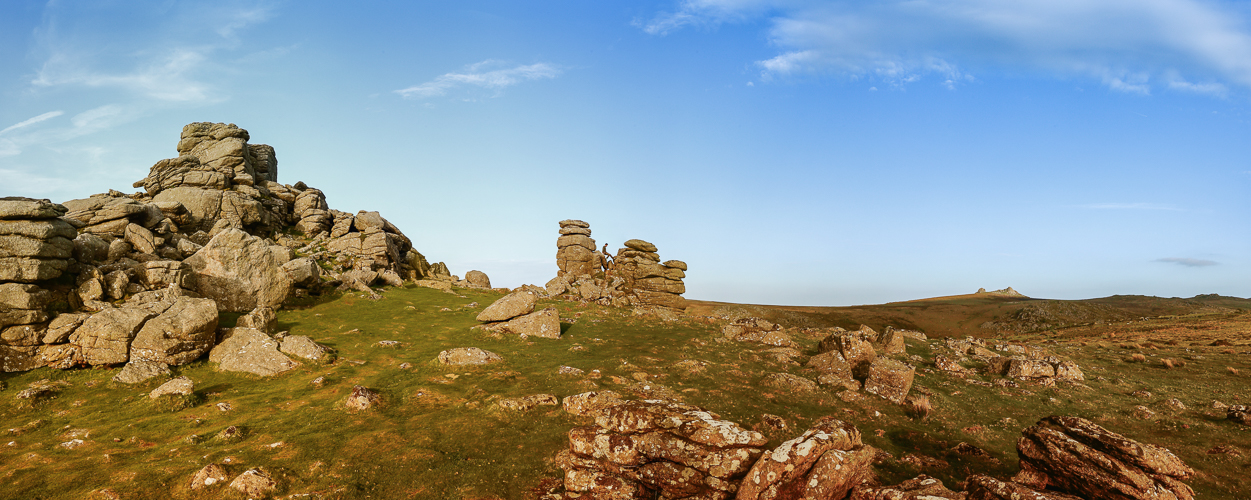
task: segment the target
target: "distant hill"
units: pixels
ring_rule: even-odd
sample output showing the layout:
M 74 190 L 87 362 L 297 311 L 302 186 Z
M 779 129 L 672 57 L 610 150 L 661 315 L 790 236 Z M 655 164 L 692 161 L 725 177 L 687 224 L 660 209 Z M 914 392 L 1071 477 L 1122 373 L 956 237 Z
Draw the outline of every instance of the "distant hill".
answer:
M 863 323 L 879 330 L 887 326 L 924 331 L 931 335 L 984 337 L 1005 333 L 1026 333 L 1094 324 L 1133 321 L 1141 318 L 1165 316 L 1232 314 L 1251 310 L 1251 299 L 1210 294 L 1187 298 L 1168 298 L 1134 295 L 1118 295 L 1102 298 L 1078 300 L 1059 300 L 1028 298 L 1009 288 L 1000 291 L 941 297 L 874 305 L 834 307 L 753 305 L 691 300 L 690 304 L 698 314 L 732 319 L 751 316 L 760 317 L 788 326 L 803 327 L 824 327 L 837 326 L 853 330 Z

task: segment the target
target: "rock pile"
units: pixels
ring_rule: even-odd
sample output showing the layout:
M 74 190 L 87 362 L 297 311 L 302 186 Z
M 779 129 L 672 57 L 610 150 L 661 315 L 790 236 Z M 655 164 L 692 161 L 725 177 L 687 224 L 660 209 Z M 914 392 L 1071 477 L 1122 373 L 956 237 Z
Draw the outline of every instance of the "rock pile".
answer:
M 935 364 L 939 370 L 963 376 L 980 371 L 989 375 L 995 375 L 1049 386 L 1059 382 L 1079 382 L 1084 380 L 1084 373 L 1076 362 L 1018 344 L 1004 344 L 988 345 L 982 340 L 970 337 L 966 339 L 947 339 L 945 346 L 949 355 L 939 354 L 935 356 Z M 976 369 L 965 368 L 965 364 L 981 365 Z
M 560 222 L 560 235 L 557 242 L 558 249 L 557 253 L 558 277 L 569 277 L 574 278 L 591 275 L 601 269 L 602 255 L 597 252 L 595 240 L 590 238 L 591 232 L 588 223 L 578 220 L 565 220 Z
M 145 191 L 129 195 L 113 191 L 59 204 L 25 198 L 0 198 L 0 371 L 21 371 L 43 366 L 64 368 L 146 362 L 177 366 L 201 357 L 230 336 L 217 334 L 218 311 L 245 313 L 239 326 L 254 326 L 262 337 L 272 330 L 274 311 L 292 296 L 319 293 L 324 287 L 342 284 L 367 291 L 375 282 L 401 286 L 403 278 L 424 279 L 436 274 L 424 257 L 411 248 L 410 240 L 376 212 L 361 212 L 354 216 L 330 211 L 323 193 L 302 183 L 287 185 L 277 183 L 277 159 L 273 147 L 249 143 L 249 132 L 232 124 L 192 123 L 183 128 L 177 147 L 178 157 L 157 162 L 146 177 L 133 185 Z M 292 228 L 307 235 L 303 241 L 287 235 Z M 282 370 L 273 367 L 259 371 L 273 374 Z M 68 312 L 50 316 L 49 308 Z M 308 257 L 294 258 L 294 249 Z
M 872 393 L 899 404 L 904 402 L 910 390 L 915 373 L 915 367 L 907 363 L 884 356 L 904 353 L 904 343 L 902 333 L 888 329 L 886 334 L 879 335 L 869 327 L 863 325 L 857 332 L 835 332 L 823 339 L 818 346 L 818 354 L 808 360 L 807 366 L 821 374 L 817 381 L 823 385 L 848 388 L 853 390 L 861 388 L 866 392 Z
M 524 290 L 517 290 L 497 300 L 482 311 L 476 319 L 485 323 L 482 328 L 492 331 L 515 334 L 525 338 L 532 336 L 546 338 L 559 339 L 561 334 L 559 313 L 557 309 L 549 307 L 535 312 L 536 297 L 531 292 Z
M 558 455 L 556 462 L 564 471 L 564 487 L 570 498 L 653 498 L 658 494 L 663 498 L 690 498 L 729 499 L 738 491 L 740 482 L 765 451 L 762 447 L 769 441 L 762 434 L 744 429 L 698 407 L 655 400 L 629 402 L 607 407 L 595 413 L 595 425 L 575 428 L 569 432 L 569 448 Z
M 614 271 L 625 279 L 625 292 L 634 297 L 634 305 L 658 306 L 681 310 L 687 307 L 686 300 L 681 296 L 686 292 L 683 280 L 687 266 L 685 262 L 674 260 L 665 261 L 662 265 L 655 245 L 639 239 L 632 239 L 625 242 L 626 248 L 620 249 L 614 259 Z

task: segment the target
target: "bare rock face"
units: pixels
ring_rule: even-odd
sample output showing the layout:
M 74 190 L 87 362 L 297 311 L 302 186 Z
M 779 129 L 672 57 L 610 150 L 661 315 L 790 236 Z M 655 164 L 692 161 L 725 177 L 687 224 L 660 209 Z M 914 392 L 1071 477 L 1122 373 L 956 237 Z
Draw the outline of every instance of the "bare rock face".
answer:
M 489 322 L 506 321 L 519 316 L 533 312 L 536 302 L 536 297 L 529 292 L 520 290 L 511 293 L 494 302 L 477 315 L 477 321 Z
M 519 335 L 523 338 L 532 337 L 559 339 L 561 335 L 560 319 L 557 309 L 549 307 L 542 310 L 519 316 L 505 322 L 488 325 L 488 329 Z
M 130 354 L 131 359 L 157 362 L 169 365 L 182 365 L 198 359 L 212 348 L 215 340 L 219 319 L 217 307 L 213 300 L 184 297 L 179 297 L 163 313 L 145 323 L 132 342 Z
M 1051 488 L 1083 497 L 1116 500 L 1150 499 L 1157 500 L 1190 500 L 1194 498 L 1193 491 L 1181 481 L 1194 475 L 1193 470 L 1165 448 L 1137 442 L 1107 430 L 1087 420 L 1076 417 L 1053 416 L 1042 419 L 1035 425 L 1024 430 L 1017 446 L 1021 461 L 1021 471 L 1013 481 L 1040 490 Z
M 438 356 L 437 359 L 440 364 L 454 366 L 479 365 L 502 361 L 502 357 L 492 352 L 473 347 L 463 347 L 441 351 Z
M 276 318 L 276 312 L 271 308 L 262 306 L 252 310 L 247 314 L 239 317 L 236 324 L 237 327 L 251 328 L 259 330 L 268 334 L 273 334 L 277 323 Z
M 564 486 L 568 493 L 594 498 L 653 498 L 658 494 L 663 498 L 730 498 L 740 480 L 760 455 L 767 440 L 763 435 L 742 428 L 733 422 L 725 421 L 698 407 L 660 401 L 649 400 L 627 402 L 595 411 L 597 425 L 572 429 L 569 433 L 570 448 L 557 456 L 557 464 L 565 470 Z
M 275 308 L 289 296 L 292 284 L 291 279 L 281 267 L 292 259 L 289 250 L 280 246 L 267 244 L 264 240 L 237 229 L 229 229 L 220 233 L 198 252 L 184 261 L 196 275 L 196 290 L 205 297 L 213 299 L 221 311 L 236 312 L 248 312 L 259 306 Z
M 136 384 L 158 376 L 166 376 L 172 374 L 167 364 L 157 362 L 138 360 L 132 360 L 125 365 L 112 379 L 113 381 L 126 384 Z
M 90 317 L 71 335 L 71 342 L 81 347 L 85 362 L 91 366 L 121 364 L 127 362 L 129 358 L 131 343 L 144 324 L 158 314 L 148 309 L 140 308 L 119 308 L 105 310 Z
M 381 397 L 377 392 L 359 385 L 353 387 L 351 394 L 346 399 L 344 403 L 345 407 L 353 410 L 360 411 L 368 410 L 381 402 Z
M 219 369 L 227 371 L 241 371 L 263 376 L 272 376 L 294 368 L 297 364 L 279 351 L 279 343 L 261 331 L 247 328 L 224 329 L 223 340 L 209 352 L 209 361 L 218 364 Z
M 777 500 L 794 498 L 845 499 L 849 492 L 871 476 L 871 465 L 875 452 L 873 448 L 863 445 L 859 431 L 852 425 L 826 416 L 799 437 L 785 442 L 773 450 L 765 453 L 753 466 L 739 487 L 737 498 L 741 500 Z
M 18 282 L 29 283 L 57 278 L 68 268 L 70 259 L 74 256 L 74 240 L 78 234 L 76 228 L 60 218 L 68 213 L 66 206 L 54 204 L 49 201 L 18 197 L 0 197 L 0 282 Z

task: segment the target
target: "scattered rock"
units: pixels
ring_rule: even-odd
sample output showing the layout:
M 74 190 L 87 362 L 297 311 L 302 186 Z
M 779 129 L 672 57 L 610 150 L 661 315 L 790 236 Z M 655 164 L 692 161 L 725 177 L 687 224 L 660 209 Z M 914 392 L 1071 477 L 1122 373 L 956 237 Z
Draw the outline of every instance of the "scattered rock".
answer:
M 566 397 L 562 402 L 564 410 L 571 414 L 582 416 L 594 416 L 605 409 L 622 403 L 625 400 L 617 393 L 610 390 L 602 390 L 583 393 Z
M 905 363 L 891 359 L 879 358 L 869 364 L 868 375 L 864 382 L 864 391 L 878 395 L 897 404 L 903 403 L 910 390 L 914 376 L 915 368 Z
M 193 477 L 190 484 L 190 489 L 195 490 L 212 486 L 219 483 L 224 483 L 228 478 L 226 469 L 218 464 L 209 464 L 198 471 Z
M 561 335 L 560 319 L 557 309 L 550 307 L 542 310 L 519 316 L 505 322 L 491 324 L 486 327 L 491 330 L 500 331 L 519 335 L 523 338 L 532 337 L 559 339 Z
M 277 483 L 268 472 L 260 468 L 254 468 L 246 471 L 235 478 L 230 484 L 231 488 L 246 495 L 259 497 L 268 495 L 277 489 Z
M 353 386 L 351 394 L 347 397 L 344 403 L 346 407 L 353 410 L 362 411 L 367 410 L 377 405 L 381 402 L 381 396 L 375 391 L 359 385 Z
M 280 351 L 284 353 L 313 361 L 319 362 L 326 361 L 331 354 L 329 349 L 313 341 L 310 337 L 299 335 L 287 335 L 280 340 Z
M 453 366 L 476 365 L 481 365 L 504 360 L 501 356 L 492 352 L 473 347 L 462 347 L 443 351 L 439 353 L 437 359 L 440 364 Z
M 209 361 L 218 364 L 219 369 L 227 371 L 241 371 L 263 376 L 271 376 L 295 368 L 296 364 L 278 350 L 279 343 L 261 331 L 248 328 L 223 329 L 223 340 L 209 352 Z
M 132 360 L 125 365 L 112 379 L 113 381 L 126 384 L 136 384 L 158 376 L 167 376 L 171 374 L 168 365 L 158 362 L 139 360 Z
M 157 399 L 163 396 L 173 395 L 178 396 L 191 396 L 193 393 L 193 388 L 194 384 L 192 380 L 184 376 L 181 376 L 170 380 L 153 390 L 148 396 L 152 399 Z

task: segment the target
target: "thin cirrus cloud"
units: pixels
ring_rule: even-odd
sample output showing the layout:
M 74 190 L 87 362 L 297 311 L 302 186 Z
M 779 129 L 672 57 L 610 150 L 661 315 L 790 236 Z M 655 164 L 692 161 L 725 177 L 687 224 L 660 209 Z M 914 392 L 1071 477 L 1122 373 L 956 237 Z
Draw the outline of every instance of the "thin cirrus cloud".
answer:
M 1205 267 L 1218 265 L 1219 263 L 1214 261 L 1202 259 L 1188 258 L 1171 257 L 1158 259 L 1154 262 L 1168 263 L 1175 264 L 1186 267 Z
M 865 2 L 800 0 L 682 0 L 674 10 L 635 24 L 648 33 L 661 36 L 684 28 L 766 20 L 770 45 L 780 49 L 776 56 L 756 62 L 764 77 L 826 71 L 876 78 L 899 85 L 935 74 L 949 87 L 972 80 L 968 67 L 983 71 L 1035 71 L 1058 76 L 1079 76 L 1096 80 L 1113 90 L 1144 95 L 1158 89 L 1223 96 L 1233 87 L 1251 88 L 1251 37 L 1245 11 L 1227 2 L 1192 0 L 950 0 Z
M 58 110 L 45 113 L 39 115 L 23 121 L 0 130 L 0 135 L 16 130 L 63 115 L 63 111 Z
M 447 95 L 457 90 L 474 89 L 486 89 L 494 92 L 493 97 L 498 97 L 504 89 L 524 82 L 555 78 L 561 74 L 561 70 L 556 66 L 546 63 L 539 63 L 494 69 L 488 69 L 501 66 L 500 61 L 488 60 L 467 66 L 463 72 L 455 73 L 447 73 L 425 83 L 393 91 L 402 97 L 409 99 L 425 99 Z

